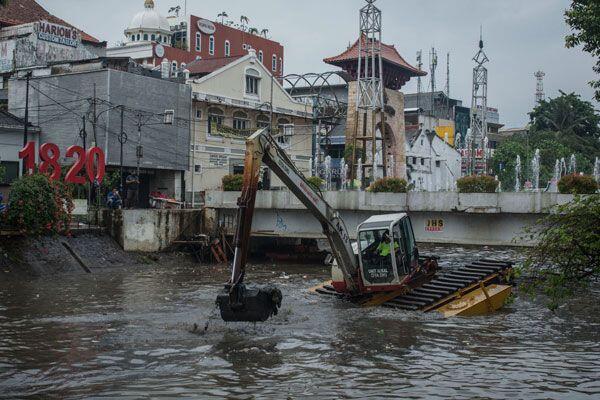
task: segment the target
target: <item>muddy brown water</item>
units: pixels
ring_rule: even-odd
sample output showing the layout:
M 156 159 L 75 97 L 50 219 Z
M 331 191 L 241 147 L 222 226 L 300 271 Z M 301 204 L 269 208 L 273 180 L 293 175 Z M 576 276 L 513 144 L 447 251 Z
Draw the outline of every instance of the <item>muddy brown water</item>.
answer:
M 436 315 L 381 309 L 359 309 L 336 299 L 307 294 L 307 289 L 329 276 L 324 266 L 255 266 L 247 276 L 256 282 L 275 282 L 285 294 L 281 314 L 264 324 L 224 324 L 214 313 L 214 298 L 227 271 L 204 267 L 154 265 L 94 273 L 23 280 L 0 281 L 0 398 L 275 398 L 529 398 L 600 399 L 600 309 L 597 291 L 585 293 L 553 315 L 539 302 L 520 297 L 500 312 L 487 317 L 444 319 Z M 443 265 L 452 266 L 481 257 L 518 258 L 517 250 L 449 247 L 422 249 L 444 255 Z M 207 319 L 210 325 L 204 334 L 189 333 L 195 322 L 202 330 Z

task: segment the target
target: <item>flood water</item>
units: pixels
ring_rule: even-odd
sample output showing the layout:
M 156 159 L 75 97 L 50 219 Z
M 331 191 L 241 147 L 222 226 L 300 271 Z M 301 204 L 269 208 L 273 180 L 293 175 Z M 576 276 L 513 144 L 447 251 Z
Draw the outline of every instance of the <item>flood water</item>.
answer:
M 600 398 L 600 307 L 597 292 L 587 293 L 553 315 L 539 302 L 520 297 L 498 314 L 484 317 L 444 319 L 434 314 L 409 313 L 388 309 L 360 309 L 336 299 L 309 294 L 306 289 L 329 277 L 324 266 L 256 266 L 248 275 L 248 280 L 275 282 L 285 294 L 280 315 L 264 324 L 226 324 L 215 317 L 214 300 L 226 271 L 215 272 L 208 267 L 166 267 L 157 265 L 129 270 L 116 270 L 86 275 L 73 275 L 22 281 L 0 281 L 0 397 L 5 398 L 269 398 L 490 398 L 537 399 L 546 398 L 583 399 Z M 480 257 L 518 258 L 518 250 L 441 248 L 428 247 L 422 253 L 438 252 L 446 266 L 461 264 Z M 194 322 L 202 328 L 210 320 L 206 333 L 190 333 Z

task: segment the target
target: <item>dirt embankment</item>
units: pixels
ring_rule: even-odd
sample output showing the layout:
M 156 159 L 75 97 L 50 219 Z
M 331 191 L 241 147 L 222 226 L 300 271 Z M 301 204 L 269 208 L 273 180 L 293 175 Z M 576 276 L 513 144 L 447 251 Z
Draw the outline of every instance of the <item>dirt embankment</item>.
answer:
M 124 252 L 110 236 L 99 233 L 86 233 L 68 237 L 59 236 L 37 237 L 0 237 L 0 276 L 41 276 L 62 273 L 87 273 L 108 268 L 124 267 L 141 264 L 145 261 L 138 255 Z

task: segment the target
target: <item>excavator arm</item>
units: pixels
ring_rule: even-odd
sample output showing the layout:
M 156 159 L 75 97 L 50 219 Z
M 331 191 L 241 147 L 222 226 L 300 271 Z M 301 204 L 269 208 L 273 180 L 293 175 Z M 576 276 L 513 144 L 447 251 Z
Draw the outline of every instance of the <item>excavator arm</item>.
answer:
M 249 303 L 253 303 L 255 299 L 250 299 L 243 283 L 256 197 L 261 163 L 267 165 L 315 217 L 321 223 L 324 233 L 328 239 L 334 256 L 343 274 L 347 288 L 351 294 L 358 292 L 357 277 L 358 263 L 344 222 L 338 212 L 325 201 L 320 193 L 311 186 L 270 133 L 267 127 L 256 132 L 246 140 L 246 147 L 242 193 L 238 201 L 237 226 L 234 242 L 235 251 L 230 281 L 226 287 L 228 294 L 228 304 L 223 304 L 227 298 L 221 296 L 217 299 L 223 319 L 232 321 L 253 320 L 245 317 L 248 313 Z M 245 312 L 240 311 L 237 316 L 228 311 L 237 309 Z M 278 297 L 270 290 L 266 296 Z M 279 303 L 282 296 L 279 292 Z

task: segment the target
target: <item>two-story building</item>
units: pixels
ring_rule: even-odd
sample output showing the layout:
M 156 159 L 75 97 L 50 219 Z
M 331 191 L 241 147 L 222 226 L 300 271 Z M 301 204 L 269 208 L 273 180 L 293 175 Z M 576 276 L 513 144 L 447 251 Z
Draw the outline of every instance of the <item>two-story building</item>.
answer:
M 192 111 L 192 171 L 188 173 L 186 186 L 190 191 L 193 186 L 196 197 L 200 191 L 221 187 L 223 175 L 243 173 L 245 149 L 245 138 L 260 128 L 272 126 L 274 135 L 301 171 L 308 175 L 311 157 L 312 135 L 312 110 L 311 106 L 292 98 L 259 59 L 255 51 L 251 49 L 248 55 L 232 58 L 198 60 L 188 65 L 193 98 Z M 263 187 L 277 187 L 283 185 L 265 168 L 263 172 Z

